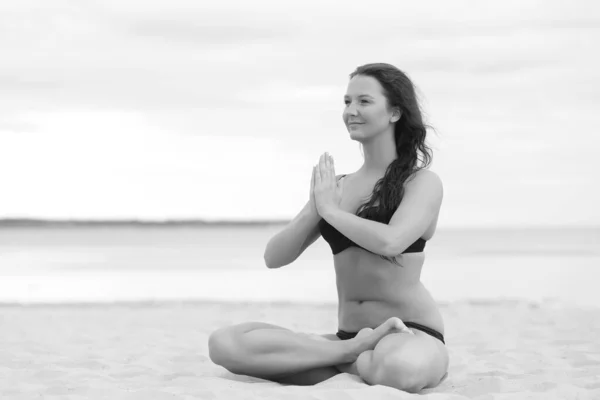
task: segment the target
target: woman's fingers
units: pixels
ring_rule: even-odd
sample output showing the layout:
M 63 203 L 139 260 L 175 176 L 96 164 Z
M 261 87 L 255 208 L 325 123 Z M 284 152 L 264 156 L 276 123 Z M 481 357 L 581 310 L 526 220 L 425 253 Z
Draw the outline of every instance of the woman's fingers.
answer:
M 320 178 L 318 182 L 328 182 L 336 184 L 335 177 L 335 170 L 333 157 L 326 152 L 320 156 L 319 161 L 315 168 L 316 168 L 315 178 Z
M 315 180 L 315 185 L 319 185 L 321 182 L 321 172 L 320 163 L 315 166 L 315 172 L 314 176 Z
M 331 177 L 335 180 L 335 176 L 336 176 L 335 172 L 335 168 L 334 161 L 332 156 L 329 156 L 330 164 Z
M 328 178 L 332 185 L 335 186 L 337 185 L 336 178 L 334 162 L 333 157 L 328 153 L 327 152 L 328 168 Z
M 321 177 L 323 181 L 328 182 L 326 181 L 334 180 L 335 175 L 332 174 L 332 169 L 333 169 L 331 156 L 326 152 L 320 156 L 319 163 L 321 173 Z
M 321 177 L 324 178 L 325 178 L 325 174 L 327 173 L 326 154 L 322 154 L 320 158 L 319 163 L 321 173 Z

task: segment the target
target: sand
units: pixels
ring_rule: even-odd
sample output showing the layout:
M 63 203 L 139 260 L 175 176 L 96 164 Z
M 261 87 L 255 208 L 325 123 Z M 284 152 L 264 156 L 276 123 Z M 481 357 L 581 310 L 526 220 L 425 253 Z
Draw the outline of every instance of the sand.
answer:
M 138 399 L 142 400 L 163 399 L 340 399 L 476 399 L 481 400 L 504 399 L 600 399 L 600 309 L 583 309 L 548 303 L 531 303 L 515 301 L 493 302 L 456 302 L 441 306 L 446 325 L 446 337 L 451 359 L 448 379 L 436 388 L 413 394 L 382 386 L 369 386 L 356 376 L 341 374 L 318 385 L 309 387 L 287 386 L 259 379 L 232 374 L 211 362 L 208 356 L 207 341 L 210 332 L 222 326 L 252 320 L 269 322 L 297 330 L 316 333 L 334 332 L 336 328 L 336 309 L 334 305 L 192 303 L 88 305 L 0 306 L 0 399 Z

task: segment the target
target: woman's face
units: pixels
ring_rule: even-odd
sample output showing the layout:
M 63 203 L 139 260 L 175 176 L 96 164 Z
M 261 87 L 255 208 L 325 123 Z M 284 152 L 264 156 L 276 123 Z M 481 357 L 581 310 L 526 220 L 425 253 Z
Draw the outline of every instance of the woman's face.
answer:
M 344 100 L 345 106 L 343 114 L 343 119 L 352 140 L 363 142 L 375 136 L 389 128 L 391 123 L 396 122 L 399 118 L 398 114 L 389 109 L 387 98 L 383 95 L 383 88 L 377 79 L 369 76 L 356 75 L 349 82 Z

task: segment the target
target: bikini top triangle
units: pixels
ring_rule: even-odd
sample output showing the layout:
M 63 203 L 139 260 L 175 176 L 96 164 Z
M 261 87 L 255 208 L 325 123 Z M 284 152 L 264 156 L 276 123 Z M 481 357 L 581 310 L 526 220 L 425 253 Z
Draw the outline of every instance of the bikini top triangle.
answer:
M 321 235 L 327 241 L 331 248 L 333 255 L 337 254 L 350 247 L 362 247 L 349 239 L 323 219 L 321 219 L 318 224 Z M 382 212 L 376 213 L 370 212 L 371 208 L 363 210 L 360 214 L 359 217 L 388 224 L 394 212 L 380 213 Z M 401 253 L 415 253 L 423 251 L 426 243 L 426 239 L 419 238 L 405 250 Z M 379 207 L 372 207 L 376 211 Z M 346 176 L 347 175 L 342 175 L 340 179 Z

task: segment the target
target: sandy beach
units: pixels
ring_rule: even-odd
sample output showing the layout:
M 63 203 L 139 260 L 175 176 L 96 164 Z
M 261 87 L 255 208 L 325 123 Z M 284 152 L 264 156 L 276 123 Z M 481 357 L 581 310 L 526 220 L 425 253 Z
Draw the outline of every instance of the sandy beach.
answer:
M 0 398 L 13 400 L 42 398 L 47 399 L 285 399 L 476 399 L 481 400 L 504 399 L 600 399 L 600 309 L 572 307 L 556 303 L 533 303 L 522 301 L 470 301 L 441 304 L 446 326 L 446 337 L 451 359 L 448 379 L 435 389 L 429 389 L 417 395 L 382 386 L 369 386 L 356 376 L 341 374 L 316 386 L 306 387 L 286 386 L 264 380 L 232 374 L 211 362 L 208 356 L 207 341 L 210 332 L 222 326 L 252 320 L 269 322 L 303 332 L 326 333 L 336 331 L 336 305 L 308 305 L 277 303 L 160 303 L 73 305 L 5 305 L 0 308 Z

